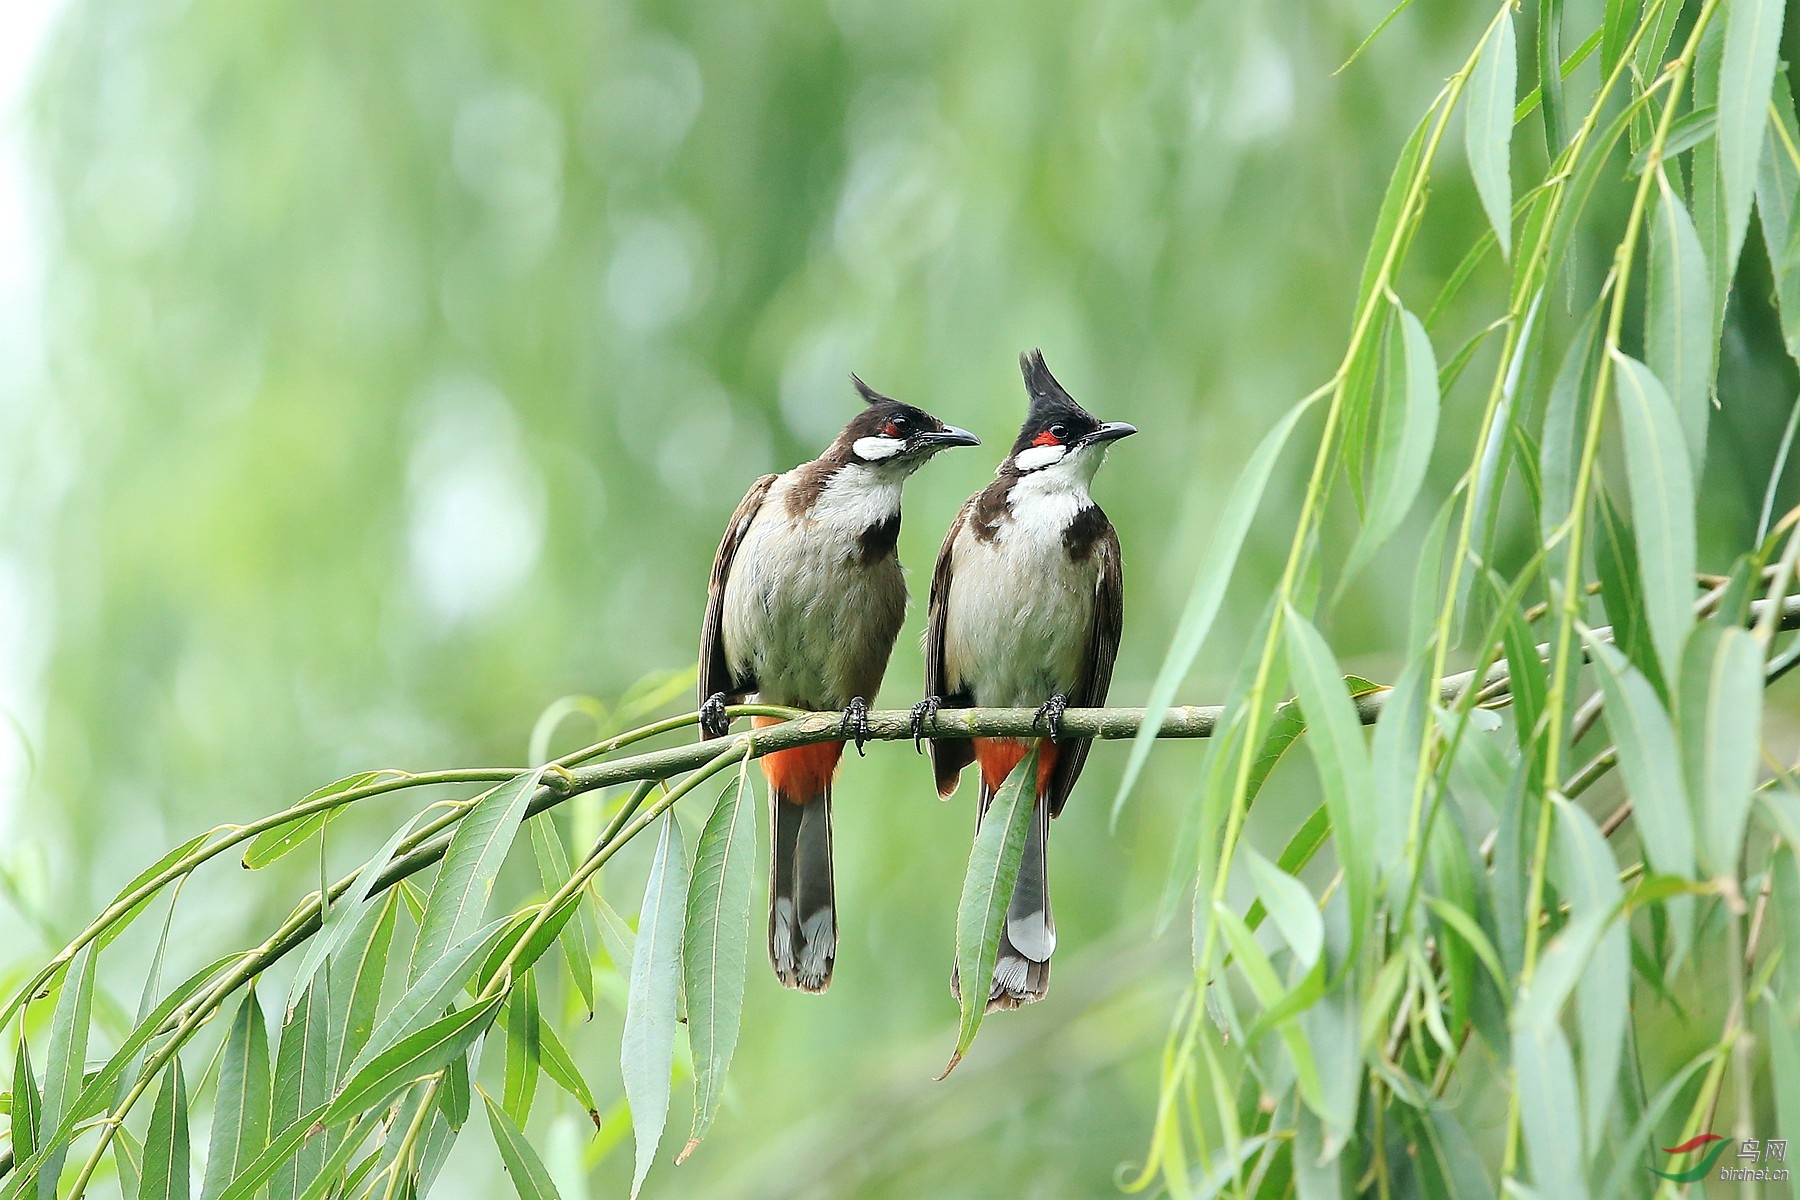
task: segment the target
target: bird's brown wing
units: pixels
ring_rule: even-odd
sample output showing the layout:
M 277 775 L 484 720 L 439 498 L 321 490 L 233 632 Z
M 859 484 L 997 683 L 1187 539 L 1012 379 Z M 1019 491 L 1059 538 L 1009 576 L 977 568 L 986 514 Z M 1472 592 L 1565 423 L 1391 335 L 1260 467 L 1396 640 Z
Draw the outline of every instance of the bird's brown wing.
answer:
M 974 497 L 961 509 L 945 537 L 934 567 L 930 589 L 925 647 L 925 698 L 938 698 L 943 707 L 968 707 L 971 698 L 966 691 L 952 688 L 945 663 L 945 631 L 948 599 L 952 576 L 955 543 L 966 524 L 971 510 L 979 497 Z M 961 771 L 974 759 L 973 741 L 958 738 L 929 741 L 938 795 L 944 799 L 955 791 Z
M 723 608 L 726 584 L 738 549 L 777 476 L 772 474 L 758 478 L 733 514 L 718 548 L 712 568 L 707 606 L 704 618 L 699 656 L 698 696 L 702 704 L 713 695 L 723 693 L 730 699 L 739 699 L 756 688 L 756 679 L 734 676 L 726 657 L 723 642 Z
M 1088 656 L 1081 682 L 1070 698 L 1071 707 L 1104 707 L 1122 634 L 1123 602 L 1121 556 L 1117 533 L 1109 521 L 1093 550 L 1098 559 L 1099 574 L 1094 597 L 1093 619 Z M 1090 745 L 1088 738 L 1063 742 L 1048 785 L 1052 816 L 1059 814 L 1083 768 Z

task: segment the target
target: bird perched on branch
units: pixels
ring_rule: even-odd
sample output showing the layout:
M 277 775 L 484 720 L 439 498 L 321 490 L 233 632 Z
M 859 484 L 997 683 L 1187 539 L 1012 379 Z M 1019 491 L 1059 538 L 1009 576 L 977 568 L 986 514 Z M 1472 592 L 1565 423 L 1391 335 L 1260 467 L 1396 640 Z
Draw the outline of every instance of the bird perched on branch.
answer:
M 1060 812 L 1085 763 L 1088 741 L 1059 739 L 1064 709 L 1104 705 L 1122 630 L 1121 549 L 1113 526 L 1088 491 L 1111 442 L 1137 431 L 1129 423 L 1101 423 L 1078 404 L 1052 376 L 1040 351 L 1020 356 L 1030 407 L 1017 439 L 992 484 L 966 502 L 943 542 L 931 583 L 924 700 L 914 709 L 913 732 L 918 736 L 941 707 L 1038 707 L 1038 718 L 1049 736 L 1039 739 L 1034 805 L 1021 866 L 1009 905 L 989 993 L 988 1010 L 1016 1008 L 1044 996 L 1056 939 L 1047 878 L 1048 822 Z M 977 763 L 982 817 L 1007 777 L 1031 750 L 1025 739 L 933 740 L 931 750 L 940 798 L 954 793 L 965 765 Z
M 903 482 L 936 453 L 949 447 L 979 445 L 978 437 L 878 392 L 851 376 L 866 405 L 817 460 L 757 480 L 732 517 L 715 557 L 700 649 L 699 690 L 703 736 L 714 739 L 727 733 L 726 704 L 754 693 L 760 702 L 816 710 L 844 710 L 842 731 L 861 747 L 867 733 L 868 700 L 876 695 L 904 615 L 908 591 L 896 552 Z M 842 740 L 771 753 L 759 760 L 770 790 L 773 855 L 768 935 L 771 964 L 783 985 L 817 993 L 830 983 L 837 943 L 830 817 L 832 780 L 843 750 Z

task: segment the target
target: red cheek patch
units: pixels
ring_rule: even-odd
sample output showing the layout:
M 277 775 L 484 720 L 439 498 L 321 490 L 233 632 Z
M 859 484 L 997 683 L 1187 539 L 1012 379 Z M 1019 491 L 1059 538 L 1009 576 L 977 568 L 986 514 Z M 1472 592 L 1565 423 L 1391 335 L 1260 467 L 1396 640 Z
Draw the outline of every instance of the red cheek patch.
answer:
M 1034 446 L 1054 446 L 1061 445 L 1061 441 L 1056 436 L 1049 432 L 1045 431 L 1036 436 L 1031 444 Z

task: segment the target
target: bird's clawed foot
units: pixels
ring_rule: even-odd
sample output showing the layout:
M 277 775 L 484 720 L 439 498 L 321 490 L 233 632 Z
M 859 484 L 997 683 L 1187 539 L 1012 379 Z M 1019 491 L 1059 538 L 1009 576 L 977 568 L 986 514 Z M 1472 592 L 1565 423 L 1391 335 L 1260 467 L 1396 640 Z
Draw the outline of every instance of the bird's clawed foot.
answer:
M 859 756 L 864 756 L 864 746 L 869 737 L 868 706 L 866 700 L 859 696 L 852 698 L 844 710 L 839 732 L 849 736 L 854 742 Z
M 941 697 L 933 695 L 926 697 L 912 707 L 910 726 L 916 752 L 922 752 L 922 741 L 927 723 L 935 725 L 942 702 Z
M 699 708 L 699 726 L 703 737 L 710 739 L 724 737 L 729 731 L 730 721 L 726 711 L 726 695 L 720 691 L 707 698 Z
M 1060 741 L 1062 734 L 1062 722 L 1063 716 L 1069 705 L 1067 696 L 1059 693 L 1051 696 L 1036 712 L 1033 719 L 1034 728 L 1041 723 L 1047 727 L 1052 741 Z

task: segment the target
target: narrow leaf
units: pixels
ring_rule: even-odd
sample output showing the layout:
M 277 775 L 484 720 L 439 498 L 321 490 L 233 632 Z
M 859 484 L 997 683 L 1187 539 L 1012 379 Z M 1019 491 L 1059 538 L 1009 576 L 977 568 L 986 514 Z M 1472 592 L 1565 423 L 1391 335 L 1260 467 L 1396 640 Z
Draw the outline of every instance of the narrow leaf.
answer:
M 1700 240 L 1687 210 L 1670 185 L 1666 175 L 1658 171 L 1659 199 L 1651 231 L 1645 337 L 1647 363 L 1656 378 L 1667 383 L 1689 454 L 1691 479 L 1700 480 L 1705 457 L 1714 355 L 1711 315 L 1711 285 Z
M 1693 829 L 1673 725 L 1651 686 L 1611 645 L 1590 636 L 1587 642 L 1605 695 L 1605 720 L 1619 751 L 1619 766 L 1634 805 L 1634 817 L 1650 863 L 1657 873 L 1691 879 L 1694 869 Z
M 1375 795 L 1372 770 L 1362 727 L 1343 684 L 1341 671 L 1319 632 L 1292 607 L 1287 612 L 1287 654 L 1301 705 L 1308 718 L 1308 735 L 1332 827 L 1339 862 L 1345 872 L 1350 911 L 1352 953 L 1360 945 L 1374 893 L 1376 870 L 1372 832 L 1360 815 L 1371 810 Z
M 1272 863 L 1246 845 L 1244 853 L 1259 896 L 1303 971 L 1311 968 L 1319 959 L 1323 941 L 1323 925 L 1317 902 L 1304 884 Z
M 975 1038 L 985 1012 L 1006 910 L 1015 886 L 1034 805 L 1038 755 L 1035 747 L 1022 764 L 1014 768 L 982 817 L 973 844 L 958 905 L 955 961 L 959 988 L 960 1021 L 956 1045 L 940 1079 L 951 1073 Z
M 680 832 L 672 813 L 666 816 L 647 880 L 632 965 L 621 1047 L 621 1067 L 625 1092 L 630 1107 L 636 1155 L 631 1194 L 635 1199 L 648 1173 L 664 1132 L 670 1099 L 670 1081 L 681 980 L 681 948 L 689 875 Z
M 561 1200 L 545 1166 L 521 1130 L 504 1109 L 483 1092 L 483 1096 L 491 1129 L 505 1169 L 520 1200 Z
M 241 860 L 248 869 L 259 869 L 271 864 L 305 843 L 324 828 L 327 823 L 346 811 L 348 806 L 340 805 L 301 817 L 258 834 L 251 842 Z M 381 776 L 392 772 L 377 771 L 356 774 L 326 785 L 306 795 L 296 807 L 313 803 L 365 786 Z
M 1614 353 L 1619 382 L 1617 387 L 1647 620 L 1666 679 L 1676 678 L 1688 629 L 1692 625 L 1696 546 L 1693 475 L 1680 426 L 1664 386 L 1646 366 L 1631 357 Z
M 71 1109 L 83 1082 L 94 991 L 94 947 L 90 946 L 78 954 L 68 968 L 53 1018 L 43 1093 L 41 1127 L 46 1130 L 58 1130 Z M 38 1178 L 38 1194 L 42 1200 L 55 1200 L 57 1183 L 66 1149 L 57 1139 L 45 1139 L 51 1153 Z
M 139 1200 L 186 1200 L 190 1196 L 188 1107 L 185 1085 L 178 1059 L 171 1059 L 153 1107 L 144 1145 L 144 1153 Z
M 1480 199 L 1498 239 L 1503 256 L 1510 254 L 1512 193 L 1510 169 L 1510 151 L 1517 83 L 1516 45 L 1510 12 L 1502 13 L 1482 49 L 1468 82 L 1465 141 L 1469 164 Z
M 1584 1126 L 1587 1144 L 1597 1146 L 1612 1115 L 1630 1007 L 1629 931 L 1623 922 L 1612 921 L 1602 933 L 1576 987 Z M 1552 876 L 1574 919 L 1609 918 L 1625 897 L 1618 876 L 1618 863 L 1596 824 L 1582 809 L 1559 796 L 1551 796 L 1556 813 L 1556 861 Z
M 509 929 L 511 922 L 508 918 L 500 918 L 473 932 L 443 953 L 418 977 L 381 1021 L 360 1053 L 355 1057 L 347 1073 L 359 1071 L 376 1056 L 440 1017 Z
M 526 970 L 512 989 L 505 1008 L 504 1023 L 506 1038 L 503 1099 L 506 1112 L 520 1127 L 527 1123 L 534 1098 L 542 1057 L 541 1023 L 537 999 L 536 975 Z
M 1202 560 L 1167 655 L 1150 690 L 1145 718 L 1132 744 L 1110 817 L 1114 825 L 1158 735 L 1167 709 L 1195 661 L 1219 611 L 1233 569 L 1277 459 L 1299 419 L 1317 399 L 1313 398 L 1294 407 L 1262 440 L 1239 477 L 1218 516 L 1213 537 Z
M 1726 9 L 1723 54 L 1719 75 L 1718 112 L 1719 163 L 1725 204 L 1726 258 L 1720 269 L 1729 277 L 1733 274 L 1747 227 L 1777 61 L 1786 0 L 1735 0 Z
M 1381 413 L 1372 471 L 1374 480 L 1367 516 L 1349 555 L 1339 587 L 1339 594 L 1393 534 L 1409 512 L 1425 479 L 1435 441 L 1439 415 L 1438 368 L 1428 334 L 1416 316 L 1400 307 L 1389 341 L 1389 372 L 1399 385 L 1390 389 Z
M 544 814 L 530 824 L 533 848 L 545 894 L 552 896 L 572 873 L 561 834 L 550 814 Z M 593 960 L 584 919 L 579 915 L 564 925 L 559 940 L 567 970 L 590 1015 L 594 1010 Z
M 216 1200 L 239 1169 L 255 1158 L 267 1145 L 270 1130 L 272 1089 L 267 1030 L 261 1006 L 253 989 L 247 992 L 235 1017 L 222 1054 L 202 1196 L 207 1200 Z
M 463 940 L 481 924 L 492 888 L 543 771 L 526 771 L 483 796 L 457 826 L 430 893 L 412 957 L 408 981 L 416 981 L 451 946 Z
M 688 896 L 683 957 L 683 981 L 694 1070 L 693 1124 L 689 1140 L 676 1162 L 684 1161 L 704 1136 L 716 1113 L 726 1074 L 739 1035 L 746 978 L 756 846 L 754 805 L 745 802 L 748 789 L 748 759 L 740 767 L 737 782 L 722 792 L 699 838 L 693 884 Z
M 1693 803 L 1701 866 L 1713 874 L 1736 876 L 1759 760 L 1763 688 L 1762 656 L 1756 639 L 1746 629 L 1707 624 L 1694 629 L 1682 664 L 1679 710 L 1682 758 L 1689 800 Z
M 32 1072 L 27 1038 L 21 1033 L 18 1043 L 14 1069 L 11 1122 L 12 1149 L 15 1168 L 23 1163 L 36 1153 L 42 1142 L 43 1129 L 41 1092 Z
M 1538 1195 L 1546 1200 L 1580 1200 L 1587 1195 L 1581 1120 L 1577 1102 L 1578 1093 L 1571 1051 L 1559 1027 L 1553 1024 L 1514 1032 L 1513 1047 L 1522 1126 L 1533 1180 Z
M 411 1083 L 443 1069 L 463 1053 L 492 1025 L 503 997 L 497 995 L 455 1011 L 400 1040 L 359 1069 L 333 1098 L 318 1123 L 328 1128 L 388 1102 Z
M 332 1084 L 328 1046 L 331 1022 L 330 993 L 322 978 L 306 990 L 279 1038 L 274 1074 L 271 1130 L 284 1130 L 330 1098 Z M 270 1181 L 269 1200 L 293 1200 L 321 1168 L 327 1153 L 323 1138 L 297 1149 L 298 1155 L 280 1163 Z

